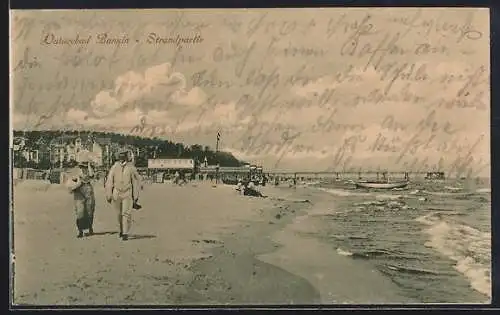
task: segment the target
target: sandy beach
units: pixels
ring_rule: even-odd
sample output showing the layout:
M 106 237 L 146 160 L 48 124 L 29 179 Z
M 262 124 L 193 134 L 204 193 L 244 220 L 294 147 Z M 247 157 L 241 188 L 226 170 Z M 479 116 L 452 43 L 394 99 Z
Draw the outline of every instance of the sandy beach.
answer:
M 414 222 L 400 210 L 391 212 L 389 208 L 371 214 L 368 209 L 350 209 L 343 190 L 339 196 L 303 186 L 295 187 L 261 187 L 262 192 L 269 198 L 256 198 L 239 195 L 232 186 L 213 185 L 209 182 L 194 182 L 181 187 L 170 184 L 145 184 L 141 199 L 143 209 L 134 212 L 134 221 L 130 239 L 124 242 L 118 238 L 116 216 L 111 206 L 104 202 L 102 183 L 95 186 L 98 204 L 95 220 L 96 235 L 77 240 L 71 194 L 62 186 L 32 181 L 17 182 L 14 191 L 14 243 L 15 255 L 14 304 L 31 305 L 211 305 L 376 304 L 412 304 L 426 302 L 454 302 L 461 299 L 473 302 L 484 301 L 486 297 L 475 291 L 448 259 L 442 259 L 437 267 L 422 261 L 422 266 L 406 266 L 393 262 L 398 256 L 389 252 L 389 262 L 379 263 L 384 250 L 370 249 L 356 252 L 340 241 L 362 239 L 365 247 L 376 238 L 362 238 L 363 233 L 371 233 L 377 226 L 375 220 L 384 213 L 397 222 Z M 439 296 L 413 294 L 419 285 L 437 279 L 456 286 L 456 292 L 446 291 L 447 285 L 436 289 Z M 386 237 L 389 250 L 412 243 L 422 237 L 419 226 L 411 227 L 417 234 L 412 238 L 394 237 L 395 227 Z M 355 228 L 357 223 L 348 221 L 336 226 L 334 220 L 355 219 L 364 217 L 372 222 L 370 228 Z M 426 245 L 427 251 L 414 257 L 419 261 L 438 253 Z M 388 198 L 390 204 L 395 197 L 387 194 L 373 195 L 358 193 L 365 198 Z M 375 253 L 378 264 L 369 259 L 368 253 Z
M 95 184 L 97 204 L 95 222 L 96 235 L 77 240 L 71 194 L 59 185 L 31 181 L 17 182 L 14 190 L 14 247 L 15 253 L 14 304 L 33 305 L 56 305 L 223 304 L 308 304 L 321 302 L 319 291 L 304 278 L 255 257 L 276 251 L 279 245 L 270 238 L 308 206 L 307 202 L 291 198 L 290 193 L 273 188 L 265 190 L 270 198 L 252 198 L 239 195 L 230 187 L 222 185 L 215 187 L 208 183 L 191 184 L 181 187 L 164 184 L 146 185 L 141 200 L 144 209 L 134 212 L 134 221 L 130 241 L 119 241 L 114 210 L 104 200 L 102 184 Z

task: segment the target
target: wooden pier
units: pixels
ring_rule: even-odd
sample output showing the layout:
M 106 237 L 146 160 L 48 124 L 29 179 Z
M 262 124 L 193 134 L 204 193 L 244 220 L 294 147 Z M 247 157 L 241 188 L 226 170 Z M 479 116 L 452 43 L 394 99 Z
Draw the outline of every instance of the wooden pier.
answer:
M 378 179 L 376 180 L 385 179 L 402 179 L 409 180 L 412 178 L 416 178 L 421 179 L 430 178 L 431 174 L 440 174 L 439 178 L 444 180 L 444 173 L 440 172 L 413 172 L 409 171 L 405 172 L 404 171 L 398 172 L 372 171 L 361 171 L 355 172 L 335 171 L 313 172 L 307 171 L 267 171 L 266 173 L 268 177 L 272 178 L 287 179 L 292 179 L 304 181 L 308 181 L 330 179 Z

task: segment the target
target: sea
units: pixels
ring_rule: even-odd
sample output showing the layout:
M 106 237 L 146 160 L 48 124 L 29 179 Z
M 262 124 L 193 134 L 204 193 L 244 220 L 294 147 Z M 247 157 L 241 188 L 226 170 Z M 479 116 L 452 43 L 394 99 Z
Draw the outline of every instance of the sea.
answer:
M 347 257 L 355 263 L 359 261 L 367 263 L 399 288 L 400 293 L 412 300 L 423 303 L 489 303 L 491 299 L 491 192 L 489 179 L 474 179 L 432 180 L 413 180 L 406 188 L 389 190 L 356 189 L 352 179 L 332 180 L 302 186 L 303 194 L 308 195 L 315 208 L 306 219 L 315 221 L 316 232 L 309 234 L 328 245 L 336 254 Z

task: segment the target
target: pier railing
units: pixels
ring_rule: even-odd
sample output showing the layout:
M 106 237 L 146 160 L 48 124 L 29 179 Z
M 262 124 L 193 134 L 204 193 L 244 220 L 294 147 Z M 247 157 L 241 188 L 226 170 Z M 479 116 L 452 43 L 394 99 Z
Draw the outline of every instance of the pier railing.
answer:
M 317 172 L 307 171 L 268 171 L 264 173 L 271 177 L 277 177 L 291 179 L 303 180 L 307 179 L 311 180 L 318 179 L 326 179 L 331 178 L 335 179 L 348 178 L 360 179 L 373 178 L 382 179 L 386 178 L 393 179 L 404 179 L 408 180 L 411 178 L 427 178 L 431 174 L 439 174 L 444 179 L 444 173 L 440 172 L 427 172 L 413 171 L 415 172 L 407 171 L 390 172 L 382 171 L 358 171 L 360 172 L 330 171 Z

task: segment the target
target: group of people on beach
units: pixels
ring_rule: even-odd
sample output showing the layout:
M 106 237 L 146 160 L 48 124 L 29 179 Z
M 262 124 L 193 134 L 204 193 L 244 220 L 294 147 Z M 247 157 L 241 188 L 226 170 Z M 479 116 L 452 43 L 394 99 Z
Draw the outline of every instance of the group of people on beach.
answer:
M 260 197 L 266 198 L 265 197 L 267 196 L 265 196 L 258 190 L 257 189 L 253 179 L 248 182 L 249 183 L 244 184 L 242 179 L 238 179 L 238 184 L 237 182 L 236 189 L 237 191 L 245 196 Z
M 119 233 L 119 237 L 124 241 L 128 240 L 132 221 L 132 210 L 141 208 L 138 202 L 140 190 L 142 189 L 140 176 L 137 171 L 132 160 L 131 152 L 125 149 L 118 152 L 117 156 L 117 160 L 110 169 L 105 178 L 105 191 L 106 201 L 111 204 L 116 211 L 118 221 Z M 70 175 L 66 184 L 68 188 L 73 195 L 76 218 L 76 225 L 78 232 L 77 237 L 81 238 L 85 236 L 84 231 L 87 230 L 86 235 L 90 236 L 95 233 L 93 227 L 96 202 L 92 182 L 96 177 L 96 173 L 88 155 L 81 154 L 78 164 L 70 171 Z
M 178 185 L 181 186 L 188 183 L 188 181 L 186 177 L 185 173 L 177 171 L 176 171 L 173 178 L 172 182 L 174 185 Z

